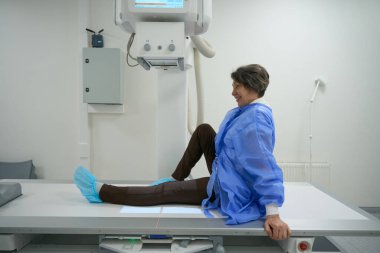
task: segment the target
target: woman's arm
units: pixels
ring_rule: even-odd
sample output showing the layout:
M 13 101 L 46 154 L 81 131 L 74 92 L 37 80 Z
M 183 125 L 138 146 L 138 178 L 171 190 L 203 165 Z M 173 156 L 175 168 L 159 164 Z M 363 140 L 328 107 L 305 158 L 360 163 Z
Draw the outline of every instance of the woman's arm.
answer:
M 258 111 L 255 115 L 253 123 L 245 127 L 235 139 L 235 146 L 239 162 L 244 171 L 253 183 L 253 187 L 259 197 L 259 203 L 268 210 L 276 210 L 276 207 L 281 206 L 284 200 L 283 175 L 281 170 L 278 166 L 273 155 L 274 141 L 274 126 L 271 117 L 262 112 Z M 270 238 L 277 240 L 282 240 L 287 238 L 291 235 L 291 231 L 288 225 L 280 219 L 278 212 L 268 212 L 265 220 L 264 228 Z

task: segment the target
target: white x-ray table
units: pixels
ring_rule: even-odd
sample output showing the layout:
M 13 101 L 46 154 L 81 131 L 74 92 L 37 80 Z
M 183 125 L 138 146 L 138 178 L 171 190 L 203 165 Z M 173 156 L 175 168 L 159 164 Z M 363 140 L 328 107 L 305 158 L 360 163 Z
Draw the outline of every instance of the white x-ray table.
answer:
M 267 237 L 263 227 L 263 220 L 260 220 L 239 225 L 225 225 L 225 219 L 216 212 L 212 212 L 213 217 L 207 217 L 198 206 L 170 205 L 147 207 L 131 207 L 104 203 L 98 204 L 89 204 L 73 183 L 58 181 L 30 180 L 21 180 L 23 195 L 0 207 L 0 239 L 20 235 L 24 236 L 54 234 L 91 235 L 100 235 L 100 241 L 115 238 L 119 240 L 125 238 L 136 241 L 141 235 L 147 240 L 171 238 L 186 238 L 190 240 L 198 238 L 208 238 L 215 239 L 213 243 L 224 236 L 250 237 Z M 292 238 L 309 238 L 321 236 L 380 236 L 380 221 L 358 208 L 344 204 L 308 183 L 285 183 L 286 194 L 285 203 L 280 209 L 282 219 L 288 223 L 292 230 Z M 299 252 L 293 246 L 285 245 L 290 251 Z M 4 182 L 16 180 L 1 180 Z

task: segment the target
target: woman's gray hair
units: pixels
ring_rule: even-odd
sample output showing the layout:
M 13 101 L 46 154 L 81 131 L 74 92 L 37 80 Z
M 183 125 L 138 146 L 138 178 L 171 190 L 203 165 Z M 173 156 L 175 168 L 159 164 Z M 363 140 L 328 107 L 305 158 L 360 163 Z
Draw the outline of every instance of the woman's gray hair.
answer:
M 249 64 L 251 65 L 242 66 L 232 73 L 231 72 L 231 77 L 234 81 L 243 85 L 247 88 L 253 90 L 258 93 L 259 98 L 260 97 L 264 96 L 266 90 L 269 84 L 269 75 L 265 68 L 260 65 L 256 64 Z

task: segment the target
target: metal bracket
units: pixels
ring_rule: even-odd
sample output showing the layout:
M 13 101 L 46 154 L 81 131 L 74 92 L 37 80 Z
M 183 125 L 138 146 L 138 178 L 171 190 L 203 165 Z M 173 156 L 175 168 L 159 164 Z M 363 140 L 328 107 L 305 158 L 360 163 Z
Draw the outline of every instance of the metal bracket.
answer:
M 222 238 L 217 237 L 187 236 L 147 236 L 102 236 L 99 243 L 100 251 L 104 253 L 109 252 L 125 253 L 148 252 L 161 252 L 170 253 L 174 252 L 179 253 L 193 253 L 208 250 L 212 250 L 217 253 L 225 253 L 224 248 L 222 245 Z

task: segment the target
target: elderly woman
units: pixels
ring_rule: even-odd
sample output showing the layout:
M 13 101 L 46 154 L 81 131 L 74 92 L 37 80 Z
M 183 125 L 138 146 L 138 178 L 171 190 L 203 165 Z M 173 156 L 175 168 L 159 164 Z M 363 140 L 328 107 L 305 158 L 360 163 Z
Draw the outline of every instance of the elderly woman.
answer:
M 138 187 L 120 187 L 101 183 L 87 170 L 82 167 L 77 168 L 74 177 L 75 183 L 89 202 L 105 202 L 128 205 L 145 206 L 174 203 L 202 205 L 203 210 L 216 209 L 227 217 L 226 224 L 239 224 L 259 219 L 265 217 L 264 229 L 270 237 L 276 240 L 281 240 L 289 237 L 292 233 L 287 224 L 280 219 L 278 207 L 282 205 L 284 200 L 283 174 L 276 162 L 273 153 L 275 141 L 275 130 L 271 109 L 263 98 L 269 83 L 269 75 L 263 66 L 252 64 L 239 68 L 231 74 L 232 82 L 232 95 L 236 100 L 238 106 L 227 113 L 217 133 L 207 124 L 200 125 L 193 134 L 186 150 L 171 178 L 159 180 L 150 186 Z M 196 162 L 204 155 L 211 176 L 202 178 L 184 181 L 189 175 Z

